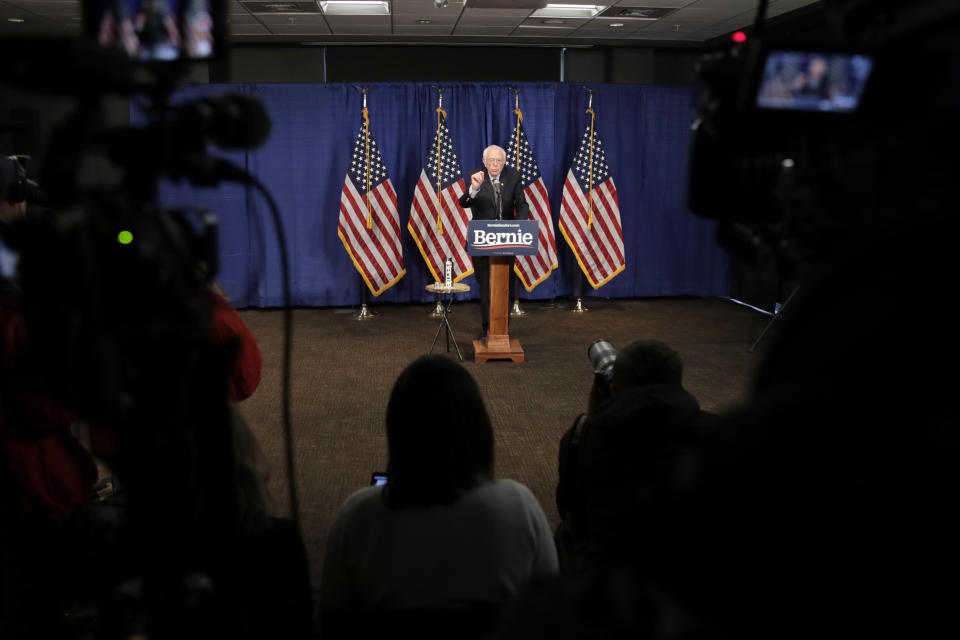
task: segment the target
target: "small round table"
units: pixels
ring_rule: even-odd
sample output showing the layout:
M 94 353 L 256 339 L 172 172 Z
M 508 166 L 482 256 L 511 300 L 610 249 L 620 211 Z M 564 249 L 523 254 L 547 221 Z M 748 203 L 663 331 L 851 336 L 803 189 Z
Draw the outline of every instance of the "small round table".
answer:
M 452 339 L 459 358 L 462 362 L 463 358 L 449 322 L 448 316 L 455 294 L 467 292 L 471 289 L 468 285 L 460 283 L 454 283 L 448 287 L 442 284 L 431 283 L 426 286 L 426 290 L 437 295 L 440 302 L 441 321 L 436 333 L 432 344 L 429 353 L 432 353 L 440 334 L 441 330 L 446 329 L 446 340 L 447 352 L 450 352 L 450 340 Z M 445 306 L 441 300 L 442 296 L 448 296 Z

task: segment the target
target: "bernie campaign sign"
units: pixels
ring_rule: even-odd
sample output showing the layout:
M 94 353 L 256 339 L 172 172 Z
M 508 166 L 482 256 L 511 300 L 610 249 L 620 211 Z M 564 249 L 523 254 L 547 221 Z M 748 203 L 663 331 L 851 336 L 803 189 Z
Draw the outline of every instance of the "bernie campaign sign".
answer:
M 472 256 L 487 255 L 535 255 L 538 250 L 538 220 L 519 220 L 515 221 L 501 220 L 471 220 L 468 227 L 467 244 L 468 254 Z

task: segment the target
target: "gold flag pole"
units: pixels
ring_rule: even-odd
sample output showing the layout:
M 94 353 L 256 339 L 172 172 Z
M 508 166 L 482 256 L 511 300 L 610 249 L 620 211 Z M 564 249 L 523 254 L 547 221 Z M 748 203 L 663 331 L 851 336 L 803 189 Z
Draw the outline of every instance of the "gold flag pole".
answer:
M 442 214 L 442 197 L 441 192 L 442 178 L 440 133 L 441 117 L 446 118 L 446 113 L 442 108 L 443 93 L 443 89 L 434 85 L 433 89 L 438 92 L 437 125 L 436 136 L 437 158 L 436 156 L 437 178 L 436 194 L 437 200 L 437 231 L 438 235 L 443 235 Z M 441 295 L 437 292 L 435 305 L 429 313 L 433 317 L 443 317 L 443 308 L 441 299 Z
M 589 231 L 592 227 L 593 213 L 593 186 L 594 148 L 595 113 L 592 108 L 592 104 L 593 90 L 589 90 L 589 103 L 586 113 L 590 114 L 590 143 L 589 148 L 590 152 L 589 165 L 588 200 L 588 208 L 589 214 L 587 228 Z
M 587 231 L 591 230 L 592 226 L 593 212 L 593 174 L 595 113 L 592 108 L 593 90 L 585 87 L 589 95 L 588 108 L 585 113 L 590 114 L 590 152 L 589 167 L 588 190 L 588 216 Z M 583 305 L 582 298 L 582 289 L 583 275 L 581 271 L 578 275 L 576 303 L 571 311 L 574 313 L 584 313 L 589 309 Z
M 440 137 L 441 117 L 445 119 L 446 113 L 443 109 L 442 103 L 443 99 L 443 90 L 438 87 L 432 87 L 438 92 L 439 96 L 438 108 L 436 109 L 437 115 L 437 130 L 436 134 L 437 148 L 437 185 L 436 189 L 437 203 L 437 231 L 439 235 L 443 235 L 443 230 L 441 214 L 442 212 L 441 196 L 442 174 L 441 160 L 442 156 L 441 150 Z
M 365 189 L 364 198 L 367 215 L 366 223 L 366 227 L 369 231 L 373 229 L 372 218 L 372 211 L 369 198 L 371 185 L 370 170 L 370 131 L 369 114 L 367 106 L 367 94 L 369 87 L 365 88 L 355 87 L 361 92 L 363 99 L 362 115 L 364 122 L 365 148 L 366 152 L 365 175 Z M 357 320 L 364 320 L 376 317 L 378 314 L 369 309 L 367 303 L 367 287 L 365 282 L 362 287 L 362 298 L 360 311 L 356 315 Z
M 516 142 L 515 149 L 515 161 L 517 166 L 515 168 L 519 173 L 520 169 L 519 165 L 520 153 L 520 127 L 523 117 L 522 113 L 519 107 L 519 90 L 512 88 L 508 89 L 515 95 L 515 107 L 513 112 L 516 116 L 515 135 Z M 514 298 L 510 313 L 510 317 L 523 317 L 527 313 L 519 306 L 519 292 L 520 278 L 515 274 L 514 287 Z

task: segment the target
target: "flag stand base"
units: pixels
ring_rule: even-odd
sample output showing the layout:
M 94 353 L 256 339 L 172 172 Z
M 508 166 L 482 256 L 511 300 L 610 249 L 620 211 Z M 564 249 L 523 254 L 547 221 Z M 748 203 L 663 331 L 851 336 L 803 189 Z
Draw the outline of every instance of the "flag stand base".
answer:
M 365 303 L 361 305 L 361 308 L 355 317 L 360 320 L 370 319 L 376 317 L 378 314 L 369 309 Z
M 578 297 L 574 306 L 571 310 L 572 313 L 583 313 L 588 311 L 589 309 L 582 304 L 582 298 Z
M 510 317 L 524 317 L 528 313 L 521 309 L 518 299 L 514 299 L 510 313 Z
M 444 317 L 444 309 L 441 301 L 439 296 L 437 296 L 436 304 L 432 310 L 428 311 L 428 314 L 435 318 Z

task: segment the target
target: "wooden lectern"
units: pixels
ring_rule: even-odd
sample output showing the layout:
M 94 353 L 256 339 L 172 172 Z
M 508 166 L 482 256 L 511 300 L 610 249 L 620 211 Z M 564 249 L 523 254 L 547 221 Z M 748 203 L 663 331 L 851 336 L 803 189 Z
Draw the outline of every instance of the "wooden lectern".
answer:
M 491 359 L 507 359 L 517 362 L 524 362 L 524 352 L 517 340 L 511 340 L 508 333 L 509 289 L 509 277 L 516 255 L 533 255 L 537 253 L 539 223 L 535 220 L 471 220 L 468 226 L 467 249 L 471 256 L 490 255 L 489 277 L 490 281 L 489 330 L 484 339 L 473 341 L 476 362 L 484 362 Z
M 489 271 L 490 283 L 489 331 L 484 340 L 473 340 L 475 359 L 478 363 L 492 359 L 509 359 L 515 362 L 524 362 L 524 352 L 518 341 L 509 337 L 508 332 L 509 290 L 509 274 L 514 261 L 514 256 L 492 255 L 490 259 L 490 267 Z

